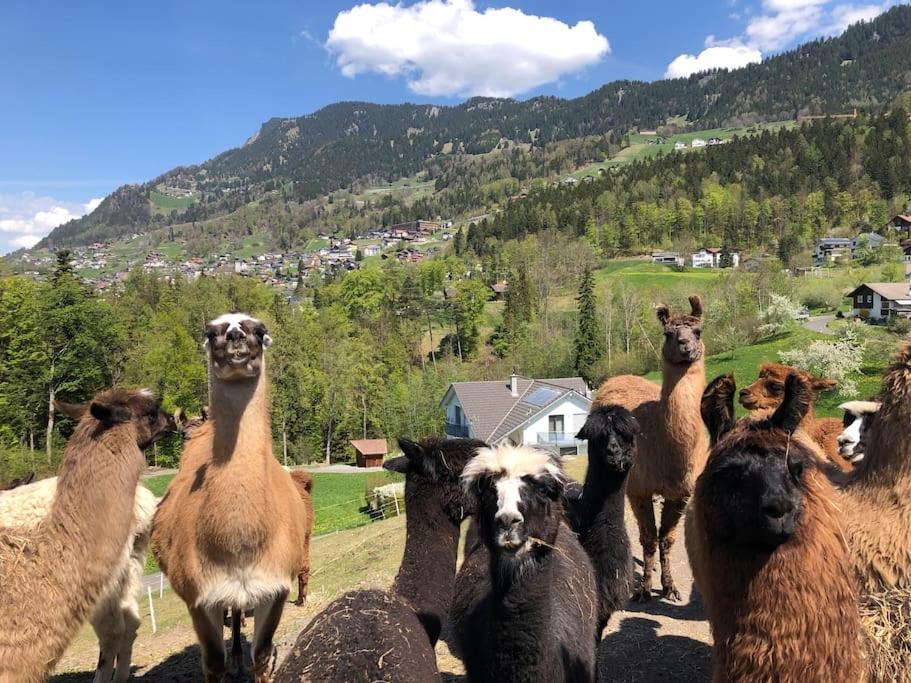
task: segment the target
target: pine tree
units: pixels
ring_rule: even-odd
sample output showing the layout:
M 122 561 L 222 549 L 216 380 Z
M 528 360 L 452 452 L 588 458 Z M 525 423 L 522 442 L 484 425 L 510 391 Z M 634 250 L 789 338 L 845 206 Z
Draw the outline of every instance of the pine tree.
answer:
M 578 326 L 574 344 L 574 366 L 577 373 L 590 385 L 598 378 L 594 375 L 594 367 L 605 354 L 604 337 L 598 313 L 597 298 L 594 289 L 594 278 L 590 268 L 586 268 L 582 278 L 577 299 L 578 305 Z

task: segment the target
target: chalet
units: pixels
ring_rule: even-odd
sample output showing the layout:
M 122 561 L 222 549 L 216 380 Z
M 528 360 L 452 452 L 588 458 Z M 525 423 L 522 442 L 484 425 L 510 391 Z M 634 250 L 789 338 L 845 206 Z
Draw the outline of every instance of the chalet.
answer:
M 901 240 L 900 246 L 902 250 L 903 256 L 903 261 L 907 263 L 911 261 L 911 239 Z
M 825 237 L 816 242 L 814 249 L 814 265 L 818 266 L 833 262 L 840 257 L 851 254 L 852 246 L 852 240 L 847 238 L 833 237 Z
M 519 445 L 534 445 L 547 448 L 561 454 L 576 454 L 581 444 L 574 436 L 584 424 L 591 405 L 591 392 L 583 379 L 578 377 L 537 380 L 513 374 L 505 381 L 456 382 L 450 385 L 440 403 L 446 414 L 445 433 L 451 437 L 470 437 L 480 439 L 492 445 L 507 442 Z
M 856 258 L 857 250 L 860 245 L 864 242 L 872 249 L 878 249 L 882 247 L 886 241 L 883 236 L 873 232 L 866 232 L 864 233 L 860 233 L 851 239 L 851 257 L 852 259 Z
M 706 146 L 707 144 L 705 140 L 698 138 L 694 138 L 691 143 L 692 148 L 701 148 Z
M 723 140 L 717 137 L 713 137 L 708 140 L 708 145 L 713 146 L 718 145 L 723 143 Z
M 683 258 L 677 252 L 652 252 L 651 257 L 653 263 L 665 265 L 680 266 L 684 264 Z
M 691 254 L 691 263 L 693 268 L 721 268 L 723 261 L 724 249 L 712 248 L 703 248 Z M 738 249 L 728 249 L 727 252 L 730 257 L 730 266 L 735 268 L 739 266 L 740 255 Z
M 493 300 L 496 301 L 500 301 L 504 299 L 506 294 L 508 290 L 508 284 L 504 282 L 499 283 L 495 283 L 491 285 L 491 289 L 494 295 Z
M 676 142 L 675 141 L 674 148 L 676 150 L 683 150 L 687 148 L 687 143 L 680 141 Z
M 421 235 L 425 236 L 442 228 L 441 223 L 436 221 L 418 220 L 393 225 L 388 230 L 393 236 L 404 235 L 416 236 Z
M 900 214 L 893 217 L 887 225 L 886 227 L 891 230 L 897 232 L 904 232 L 906 238 L 911 238 L 911 215 Z
M 864 283 L 847 295 L 852 301 L 852 308 L 855 316 L 868 320 L 883 320 L 894 316 L 911 317 L 911 286 L 907 283 Z

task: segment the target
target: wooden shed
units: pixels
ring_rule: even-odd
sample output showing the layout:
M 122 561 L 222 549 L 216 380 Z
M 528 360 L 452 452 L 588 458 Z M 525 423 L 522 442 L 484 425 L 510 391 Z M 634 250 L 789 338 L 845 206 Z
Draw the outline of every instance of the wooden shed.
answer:
M 384 458 L 388 451 L 387 443 L 385 439 L 361 439 L 350 441 L 356 452 L 356 463 L 357 467 L 378 467 L 382 466 Z

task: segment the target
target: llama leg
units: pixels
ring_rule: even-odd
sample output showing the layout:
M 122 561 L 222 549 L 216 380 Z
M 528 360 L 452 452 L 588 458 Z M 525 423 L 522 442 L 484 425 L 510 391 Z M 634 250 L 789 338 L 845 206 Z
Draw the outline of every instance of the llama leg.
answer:
M 670 565 L 670 552 L 675 542 L 680 519 L 686 507 L 688 499 L 681 500 L 664 500 L 659 535 L 662 593 L 665 598 L 675 601 L 679 601 L 681 596 L 673 581 Z
M 641 582 L 635 591 L 633 597 L 641 602 L 649 600 L 651 596 L 652 579 L 658 542 L 658 537 L 656 525 L 653 499 L 649 496 L 629 496 L 630 503 L 638 524 L 640 541 L 643 552 L 643 565 Z
M 232 643 L 231 652 L 235 673 L 243 673 L 243 654 L 241 640 L 241 634 L 243 610 L 234 607 L 231 612 Z
M 113 675 L 117 654 L 125 629 L 122 615 L 115 602 L 110 599 L 104 599 L 96 608 L 91 617 L 91 623 L 99 642 L 99 657 L 93 683 L 110 683 Z
M 226 672 L 225 651 L 223 632 L 223 611 L 221 607 L 211 607 L 205 608 L 190 606 L 189 610 L 201 649 L 204 677 L 205 683 L 221 683 Z
M 137 600 L 134 599 L 125 603 L 122 608 L 124 628 L 117 654 L 116 668 L 114 678 L 114 683 L 125 683 L 130 678 L 133 645 L 141 622 Z
M 268 602 L 256 607 L 254 614 L 254 635 L 252 649 L 254 679 L 256 683 L 269 683 L 274 666 L 275 658 L 275 649 L 273 643 L 273 637 L 281 618 L 285 601 L 289 591 L 284 588 L 272 602 Z
M 297 606 L 301 606 L 306 602 L 307 592 L 307 588 L 309 581 L 310 570 L 308 565 L 298 575 L 298 596 L 294 604 Z

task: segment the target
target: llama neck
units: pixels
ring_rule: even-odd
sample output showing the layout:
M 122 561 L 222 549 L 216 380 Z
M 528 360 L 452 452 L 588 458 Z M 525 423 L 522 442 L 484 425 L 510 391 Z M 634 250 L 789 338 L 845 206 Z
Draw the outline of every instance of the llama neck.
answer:
M 621 471 L 608 467 L 596 457 L 590 457 L 585 480 L 581 504 L 580 527 L 577 531 L 581 537 L 585 537 L 592 528 L 600 528 L 607 532 L 609 528 L 602 524 L 595 524 L 599 519 L 623 520 L 625 500 L 625 493 L 628 471 Z
M 271 431 L 269 411 L 268 384 L 264 358 L 261 371 L 255 378 L 233 381 L 225 381 L 215 377 L 210 368 L 210 379 L 209 386 L 211 415 L 214 422 L 214 436 L 213 463 L 225 465 L 232 461 L 240 464 L 244 461 L 261 459 L 264 454 L 271 454 Z M 264 444 L 269 452 L 264 453 Z
M 706 384 L 705 379 L 704 359 L 700 359 L 688 365 L 674 365 L 664 360 L 660 402 L 662 417 L 661 422 L 668 442 L 673 448 L 673 455 L 690 460 L 699 454 L 707 452 L 707 442 L 702 422 L 698 417 L 700 413 L 700 401 Z
M 410 604 L 427 632 L 431 643 L 435 645 L 451 606 L 456 573 L 456 566 L 460 528 L 440 506 L 437 493 L 430 492 L 427 496 L 411 495 L 406 497 L 407 514 L 406 519 L 407 536 L 403 558 L 394 585 L 394 591 Z

